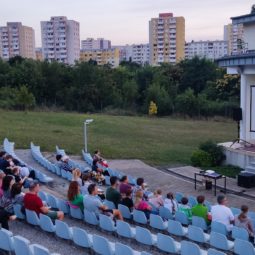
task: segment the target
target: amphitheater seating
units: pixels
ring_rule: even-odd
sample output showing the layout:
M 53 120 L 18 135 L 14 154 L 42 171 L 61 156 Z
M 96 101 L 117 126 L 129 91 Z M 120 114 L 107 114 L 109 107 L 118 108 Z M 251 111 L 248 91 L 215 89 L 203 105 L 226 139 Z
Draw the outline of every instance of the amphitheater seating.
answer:
M 234 226 L 231 232 L 232 238 L 235 239 L 239 239 L 247 241 L 249 241 L 249 235 L 247 230 L 243 228 L 241 228 Z

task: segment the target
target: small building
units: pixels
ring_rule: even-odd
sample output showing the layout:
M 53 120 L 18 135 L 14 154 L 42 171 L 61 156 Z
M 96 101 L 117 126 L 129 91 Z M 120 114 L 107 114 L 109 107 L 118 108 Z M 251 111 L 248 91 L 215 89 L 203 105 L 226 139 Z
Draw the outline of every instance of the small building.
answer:
M 241 111 L 240 130 L 239 134 L 240 140 L 237 144 L 227 143 L 224 144 L 226 149 L 227 163 L 240 166 L 248 171 L 255 173 L 255 5 L 254 5 L 250 14 L 235 17 L 231 17 L 233 25 L 243 24 L 243 37 L 246 50 L 236 55 L 227 56 L 217 60 L 219 67 L 226 67 L 228 74 L 240 74 L 241 78 L 240 113 Z

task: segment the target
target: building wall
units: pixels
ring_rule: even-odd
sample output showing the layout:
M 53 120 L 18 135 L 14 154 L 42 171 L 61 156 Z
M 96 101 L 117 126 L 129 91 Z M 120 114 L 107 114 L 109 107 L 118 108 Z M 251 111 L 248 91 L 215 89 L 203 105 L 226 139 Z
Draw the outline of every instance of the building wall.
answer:
M 86 40 L 82 40 L 81 43 L 81 49 L 84 50 L 90 50 L 107 49 L 111 49 L 111 42 L 110 40 L 106 40 L 103 38 L 99 38 L 95 39 L 91 38 L 87 38 Z
M 23 26 L 22 26 L 20 30 L 20 55 L 24 57 L 29 58 L 35 59 L 36 58 L 35 53 L 35 35 L 34 31 L 31 27 Z
M 142 65 L 149 64 L 150 58 L 150 49 L 149 44 L 134 44 L 132 45 L 126 45 L 125 48 L 126 53 L 125 55 L 126 61 L 131 61 L 138 64 Z
M 244 34 L 243 39 L 244 37 L 244 42 L 247 43 L 247 50 L 255 50 L 255 23 L 253 24 L 247 24 L 245 25 Z

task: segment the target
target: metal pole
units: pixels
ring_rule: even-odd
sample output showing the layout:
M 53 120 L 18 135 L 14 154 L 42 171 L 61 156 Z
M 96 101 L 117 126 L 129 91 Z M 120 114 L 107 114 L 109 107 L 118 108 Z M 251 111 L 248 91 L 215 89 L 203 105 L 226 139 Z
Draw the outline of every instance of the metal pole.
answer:
M 85 149 L 85 153 L 87 153 L 87 125 L 85 121 L 84 124 L 84 137 Z

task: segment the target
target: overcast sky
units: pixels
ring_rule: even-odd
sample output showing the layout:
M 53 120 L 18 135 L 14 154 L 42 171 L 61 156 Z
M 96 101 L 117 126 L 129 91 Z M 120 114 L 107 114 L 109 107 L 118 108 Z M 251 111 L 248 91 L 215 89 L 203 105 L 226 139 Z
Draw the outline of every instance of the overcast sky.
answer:
M 231 22 L 230 17 L 237 16 L 249 13 L 252 4 L 255 4 L 255 0 L 0 0 L 1 5 L 0 10 L 0 26 L 5 25 L 7 21 L 20 21 L 25 25 L 33 27 L 35 30 L 37 47 L 41 45 L 40 26 L 40 21 L 45 20 L 49 20 L 51 16 L 67 16 L 68 19 L 73 19 L 80 22 L 80 36 L 81 40 L 90 37 L 103 37 L 111 40 L 113 45 L 118 45 L 136 43 L 144 43 L 148 42 L 148 21 L 153 17 L 157 17 L 159 12 L 173 12 L 175 16 L 181 16 L 185 17 L 186 25 L 186 41 L 194 40 L 223 39 L 223 25 Z

